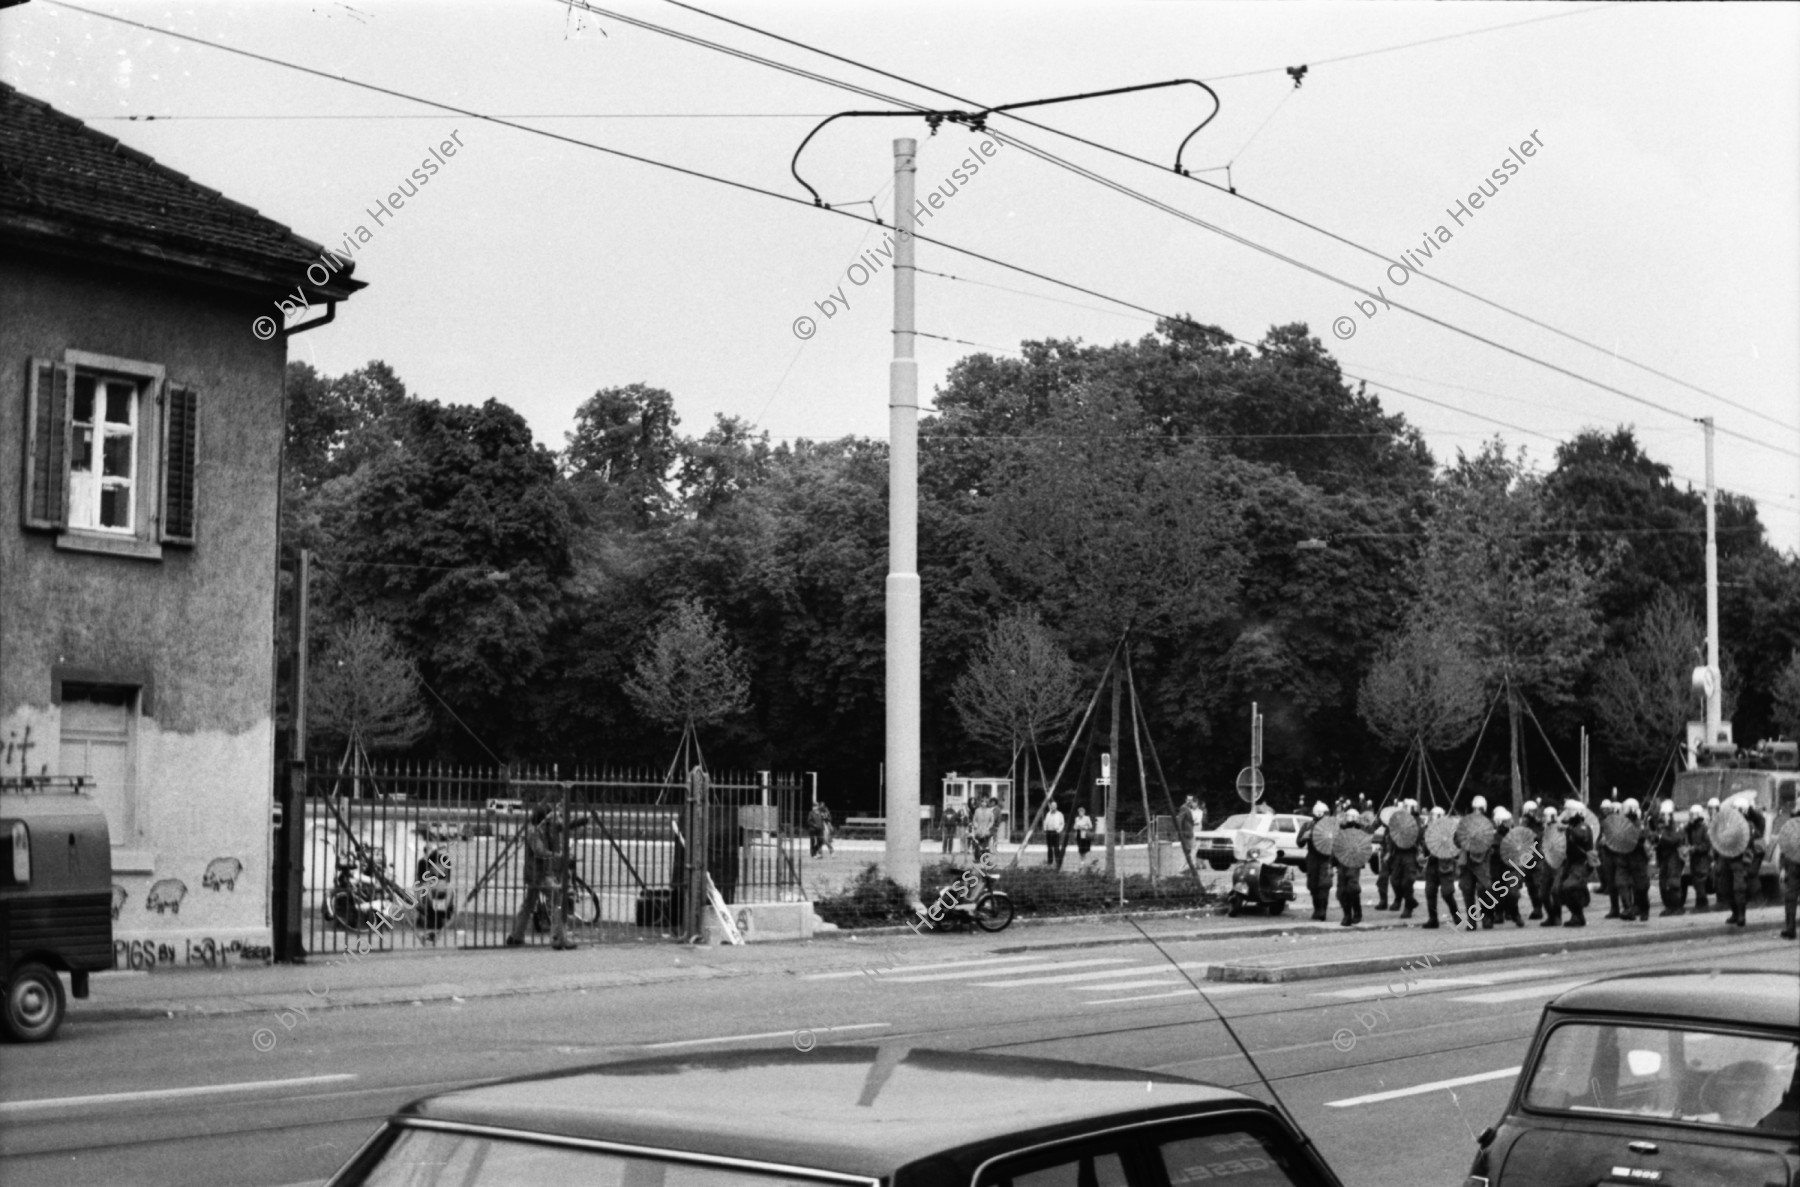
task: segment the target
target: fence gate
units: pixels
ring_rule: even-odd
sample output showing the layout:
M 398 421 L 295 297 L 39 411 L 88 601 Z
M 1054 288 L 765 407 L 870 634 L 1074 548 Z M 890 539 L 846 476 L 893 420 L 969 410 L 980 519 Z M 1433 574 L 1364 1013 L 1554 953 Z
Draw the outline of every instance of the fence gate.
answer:
M 582 944 L 653 937 L 684 939 L 683 910 L 695 874 L 686 861 L 687 777 L 667 783 L 655 772 L 580 772 L 559 778 L 553 770 L 370 765 L 348 769 L 313 766 L 306 774 L 302 932 L 308 953 L 422 947 L 496 947 L 517 927 L 526 945 L 550 944 L 557 899 L 569 938 Z M 799 901 L 804 851 L 800 781 L 792 775 L 713 773 L 704 781 L 706 844 L 699 847 L 701 867 L 731 904 Z M 541 817 L 537 835 L 555 857 L 547 863 L 530 857 L 532 821 Z

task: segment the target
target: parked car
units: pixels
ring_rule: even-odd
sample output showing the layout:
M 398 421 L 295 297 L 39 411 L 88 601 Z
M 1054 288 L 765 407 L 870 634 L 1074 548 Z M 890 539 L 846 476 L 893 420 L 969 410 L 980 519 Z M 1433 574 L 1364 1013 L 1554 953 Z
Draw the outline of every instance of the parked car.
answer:
M 1609 977 L 1563 993 L 1547 1005 L 1502 1122 L 1482 1133 L 1466 1187 L 1591 1187 L 1596 1184 L 1658 1183 L 1673 1187 L 1738 1187 L 1800 1184 L 1800 978 L 1792 967 L 1779 971 L 1654 972 Z
M 1097 1187 L 1179 1187 L 1226 1178 L 1245 1187 L 1333 1187 L 1340 1182 L 1308 1140 L 1270 1106 L 1244 1093 L 1157 1073 L 1017 1057 L 852 1046 L 625 1061 L 494 1083 L 425 1098 L 401 1109 L 330 1181 L 331 1187 L 510 1187 L 514 1184 L 623 1183 L 641 1187 L 1009 1187 L 1063 1184 Z
M 1291 865 L 1303 865 L 1304 852 L 1297 842 L 1298 831 L 1306 818 L 1298 815 L 1257 811 L 1230 816 L 1215 828 L 1202 831 L 1196 835 L 1196 861 L 1204 860 L 1213 870 L 1226 870 L 1236 861 L 1232 835 L 1241 830 L 1264 834 L 1274 840 L 1279 851 L 1279 862 Z

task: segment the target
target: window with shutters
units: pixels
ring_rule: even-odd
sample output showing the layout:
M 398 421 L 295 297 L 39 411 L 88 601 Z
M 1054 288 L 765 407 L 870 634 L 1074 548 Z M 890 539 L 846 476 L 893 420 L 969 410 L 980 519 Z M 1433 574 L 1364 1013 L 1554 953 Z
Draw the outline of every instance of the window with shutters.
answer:
M 57 547 L 157 559 L 162 544 L 193 545 L 197 538 L 198 393 L 191 385 L 168 381 L 163 366 L 70 349 L 60 358 L 33 358 L 28 373 L 23 516 L 25 527 L 57 532 Z

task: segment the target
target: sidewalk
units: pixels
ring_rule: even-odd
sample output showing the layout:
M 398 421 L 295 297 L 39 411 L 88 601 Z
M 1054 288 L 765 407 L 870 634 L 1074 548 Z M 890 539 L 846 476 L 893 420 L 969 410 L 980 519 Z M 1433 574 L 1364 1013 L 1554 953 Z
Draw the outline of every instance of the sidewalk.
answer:
M 1428 955 L 1444 964 L 1527 958 L 1550 953 L 1680 941 L 1696 944 L 1726 936 L 1771 934 L 1780 927 L 1780 907 L 1758 907 L 1746 929 L 1725 928 L 1723 911 L 1630 924 L 1594 919 L 1585 930 L 1511 928 L 1472 933 L 1447 928 L 1428 933 L 1390 913 L 1370 912 L 1369 922 L 1355 929 L 1307 921 L 1241 920 L 1174 914 L 1131 921 L 1117 917 L 1020 923 L 1001 936 L 916 934 L 906 928 L 832 934 L 803 943 L 708 947 L 656 941 L 594 945 L 563 953 L 545 948 L 394 952 L 353 959 L 336 954 L 303 964 L 226 970 L 182 969 L 94 974 L 90 999 L 69 1003 L 72 1022 L 208 1016 L 268 1012 L 293 1006 L 345 1008 L 590 990 L 723 978 L 750 978 L 921 963 L 1130 943 L 1207 941 L 1207 980 L 1273 982 L 1385 972 Z M 1701 958 L 1684 946 L 1675 961 Z M 1800 961 L 1800 943 L 1788 955 Z

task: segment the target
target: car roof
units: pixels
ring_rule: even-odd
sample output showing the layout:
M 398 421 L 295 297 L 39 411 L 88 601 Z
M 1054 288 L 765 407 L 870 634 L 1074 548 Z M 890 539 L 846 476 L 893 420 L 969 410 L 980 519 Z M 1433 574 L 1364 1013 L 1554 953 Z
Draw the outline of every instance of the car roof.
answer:
M 926 1157 L 989 1146 L 996 1152 L 1092 1130 L 1097 1120 L 1125 1123 L 1247 1107 L 1269 1115 L 1269 1107 L 1243 1093 L 1164 1074 L 1059 1061 L 890 1047 L 830 1046 L 803 1052 L 790 1049 L 663 1057 L 591 1066 L 513 1079 L 435 1095 L 405 1106 L 394 1118 L 494 1127 L 880 1177 Z
M 1753 970 L 1661 970 L 1624 974 L 1598 980 L 1563 993 L 1548 1003 L 1551 1009 L 1560 1013 L 1593 1012 L 1624 1013 L 1788 1029 L 1800 1029 L 1800 977 L 1793 971 Z

